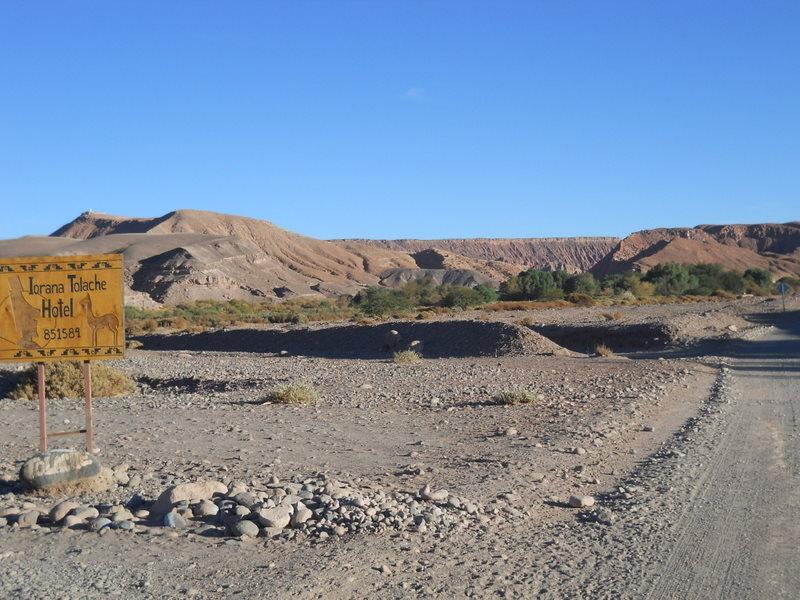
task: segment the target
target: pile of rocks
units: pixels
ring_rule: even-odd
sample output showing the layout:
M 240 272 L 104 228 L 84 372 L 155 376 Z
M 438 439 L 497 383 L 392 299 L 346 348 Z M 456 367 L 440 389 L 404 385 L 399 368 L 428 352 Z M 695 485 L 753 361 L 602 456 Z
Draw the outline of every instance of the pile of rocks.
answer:
M 178 484 L 167 489 L 154 501 L 148 501 L 137 494 L 124 504 L 84 505 L 72 500 L 63 501 L 45 512 L 29 502 L 17 507 L 0 510 L 0 524 L 16 528 L 33 527 L 67 527 L 104 533 L 113 529 L 128 530 L 159 527 L 189 530 L 193 533 L 213 537 L 294 537 L 300 534 L 319 539 L 362 533 L 386 531 L 446 531 L 452 528 L 485 524 L 504 517 L 499 512 L 450 494 L 445 490 L 433 490 L 427 485 L 416 492 L 388 491 L 353 485 L 319 476 L 281 483 L 275 476 L 262 486 L 207 481 Z

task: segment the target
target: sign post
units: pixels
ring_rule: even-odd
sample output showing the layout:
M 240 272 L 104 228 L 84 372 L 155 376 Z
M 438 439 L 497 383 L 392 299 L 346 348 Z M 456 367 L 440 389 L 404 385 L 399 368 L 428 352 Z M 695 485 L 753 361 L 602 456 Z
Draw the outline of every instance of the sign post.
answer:
M 0 260 L 0 361 L 34 362 L 37 366 L 37 385 L 41 452 L 47 452 L 48 438 L 85 433 L 88 453 L 94 452 L 91 367 L 91 360 L 124 358 L 123 255 L 108 255 L 10 258 Z M 76 361 L 82 362 L 86 423 L 84 429 L 56 432 L 47 431 L 47 415 L 45 362 Z
M 778 287 L 778 291 L 781 293 L 783 306 L 783 312 L 786 313 L 786 293 L 790 290 L 789 285 L 785 282 L 779 282 Z

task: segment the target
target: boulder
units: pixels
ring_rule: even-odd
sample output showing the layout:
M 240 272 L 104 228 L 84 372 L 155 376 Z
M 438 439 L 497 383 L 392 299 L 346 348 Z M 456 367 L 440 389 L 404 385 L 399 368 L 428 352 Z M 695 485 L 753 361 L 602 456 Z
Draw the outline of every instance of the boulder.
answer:
M 58 524 L 63 519 L 72 511 L 81 507 L 81 504 L 72 500 L 65 500 L 53 506 L 49 512 L 49 519 L 54 524 Z
M 172 508 L 174 504 L 185 501 L 210 499 L 216 494 L 227 494 L 228 490 L 227 486 L 223 482 L 209 480 L 197 482 L 179 484 L 171 487 L 165 490 L 154 503 L 150 510 L 151 515 L 158 516 L 168 513 Z
M 288 506 L 280 506 L 272 508 L 260 510 L 257 514 L 258 521 L 263 526 L 269 528 L 282 529 L 289 525 L 291 519 L 292 509 Z
M 101 474 L 101 465 L 97 458 L 86 452 L 59 449 L 39 454 L 26 461 L 20 471 L 20 479 L 27 486 L 34 489 L 45 489 L 58 486 L 82 483 L 95 478 Z
M 398 331 L 394 330 L 390 330 L 385 334 L 383 346 L 384 350 L 392 351 L 399 349 L 402 337 Z

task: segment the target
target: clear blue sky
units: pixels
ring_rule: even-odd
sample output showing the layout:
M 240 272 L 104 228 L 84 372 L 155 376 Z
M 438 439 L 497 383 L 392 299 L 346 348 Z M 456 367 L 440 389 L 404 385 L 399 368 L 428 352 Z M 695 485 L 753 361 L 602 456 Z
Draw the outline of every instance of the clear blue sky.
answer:
M 318 237 L 400 237 L 622 235 L 641 228 L 717 223 L 800 220 L 800 2 L 736 1 L 601 2 L 333 1 L 236 2 L 5 0 L 0 11 L 0 237 L 50 232 L 85 209 L 129 215 L 155 216 L 177 208 L 207 209 L 264 218 L 290 229 Z

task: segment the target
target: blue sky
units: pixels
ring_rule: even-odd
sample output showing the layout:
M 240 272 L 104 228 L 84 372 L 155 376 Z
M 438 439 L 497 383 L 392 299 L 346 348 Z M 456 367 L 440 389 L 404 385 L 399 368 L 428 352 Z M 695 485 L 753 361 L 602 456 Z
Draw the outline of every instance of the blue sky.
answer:
M 0 2 L 0 232 L 0 238 L 51 231 L 86 209 L 129 215 L 156 216 L 176 208 L 196 208 L 254 216 L 315 237 L 517 237 L 563 235 L 623 235 L 642 228 L 728 222 L 800 220 L 800 3 L 735 1 L 605 2 L 336 1 L 234 2 L 94 1 Z

